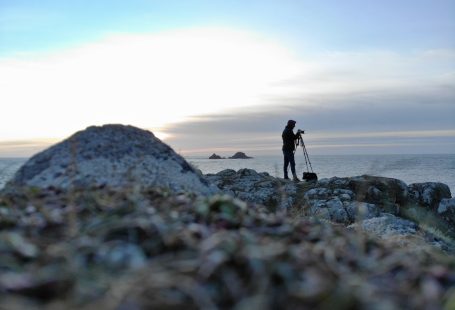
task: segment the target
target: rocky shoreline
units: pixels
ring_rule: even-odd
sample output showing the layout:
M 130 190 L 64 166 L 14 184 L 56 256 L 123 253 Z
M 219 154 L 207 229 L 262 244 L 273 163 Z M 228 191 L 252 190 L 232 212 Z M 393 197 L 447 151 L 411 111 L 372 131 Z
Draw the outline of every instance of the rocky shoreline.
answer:
M 249 169 L 224 170 L 214 174 L 202 175 L 151 133 L 130 126 L 106 125 L 86 129 L 30 159 L 0 193 L 0 298 L 5 309 L 143 309 L 156 308 L 225 309 L 319 308 L 324 309 L 451 309 L 455 307 L 455 200 L 446 184 L 432 182 L 407 185 L 400 180 L 366 175 L 295 183 Z
M 450 190 L 446 184 L 433 182 L 406 185 L 403 181 L 391 178 L 379 177 L 365 175 L 348 178 L 338 178 L 322 179 L 316 182 L 304 182 L 296 183 L 291 181 L 273 177 L 266 173 L 259 173 L 250 169 L 243 169 L 236 171 L 228 169 L 215 174 L 209 174 L 205 176 L 207 180 L 216 185 L 225 193 L 251 203 L 258 203 L 268 207 L 272 211 L 296 212 L 305 217 L 313 217 L 330 222 L 341 224 L 349 228 L 360 227 L 378 237 L 397 235 L 404 237 L 414 234 L 419 235 L 432 244 L 440 247 L 453 254 L 455 249 L 451 242 L 445 244 L 444 239 L 455 239 L 455 198 L 452 199 Z

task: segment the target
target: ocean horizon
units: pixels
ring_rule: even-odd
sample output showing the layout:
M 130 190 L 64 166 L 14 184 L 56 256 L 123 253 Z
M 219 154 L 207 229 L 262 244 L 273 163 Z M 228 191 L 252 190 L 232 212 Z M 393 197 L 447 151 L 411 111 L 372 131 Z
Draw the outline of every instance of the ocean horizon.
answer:
M 403 181 L 407 184 L 429 182 L 440 182 L 448 185 L 453 196 L 455 189 L 455 154 L 379 154 L 375 155 L 310 155 L 311 166 L 319 179 L 335 177 L 350 177 L 364 174 L 398 179 Z M 258 172 L 266 172 L 275 177 L 283 177 L 283 160 L 281 154 L 255 156 L 247 153 L 254 158 L 248 159 L 210 159 L 206 156 L 182 156 L 194 167 L 200 170 L 203 174 L 216 173 L 225 169 L 232 169 L 237 171 L 244 168 L 256 170 Z M 4 186 L 8 180 L 12 178 L 14 174 L 28 159 L 23 157 L 10 158 L 0 158 L 0 189 Z M 303 154 L 296 154 L 296 167 L 297 173 L 300 179 L 307 168 Z

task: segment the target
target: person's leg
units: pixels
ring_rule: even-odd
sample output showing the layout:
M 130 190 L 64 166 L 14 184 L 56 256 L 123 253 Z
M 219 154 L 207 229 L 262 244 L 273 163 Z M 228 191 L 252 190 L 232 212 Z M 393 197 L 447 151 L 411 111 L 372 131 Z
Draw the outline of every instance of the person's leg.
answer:
M 289 160 L 291 168 L 291 171 L 294 176 L 296 173 L 295 166 L 295 162 L 294 153 L 291 153 L 289 156 Z
M 289 159 L 289 155 L 287 151 L 283 150 L 284 163 L 283 167 L 284 177 L 286 179 L 288 179 L 288 167 L 290 162 Z
M 300 181 L 297 176 L 295 166 L 295 162 L 294 153 L 292 152 L 289 157 L 289 161 L 291 166 L 291 171 L 293 176 L 293 180 L 296 181 Z

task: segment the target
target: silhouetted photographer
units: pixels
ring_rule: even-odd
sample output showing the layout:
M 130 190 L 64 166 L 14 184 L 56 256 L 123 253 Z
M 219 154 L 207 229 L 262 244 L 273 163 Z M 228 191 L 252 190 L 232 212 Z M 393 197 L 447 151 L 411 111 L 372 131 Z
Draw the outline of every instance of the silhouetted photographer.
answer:
M 300 181 L 297 176 L 295 168 L 295 160 L 294 156 L 297 146 L 301 146 L 302 148 L 306 166 L 306 172 L 303 172 L 303 176 L 302 179 L 306 181 L 317 181 L 318 178 L 316 173 L 314 173 L 305 144 L 302 138 L 302 134 L 304 134 L 304 131 L 299 129 L 295 135 L 293 130 L 297 121 L 289 120 L 282 134 L 283 144 L 282 148 L 284 157 L 284 164 L 283 168 L 284 172 L 284 179 L 289 179 L 288 174 L 288 167 L 290 164 L 293 177 L 293 181 Z
M 289 179 L 288 174 L 288 167 L 290 164 L 294 182 L 295 181 L 300 181 L 297 176 L 295 168 L 295 161 L 294 154 L 296 146 L 296 143 L 304 132 L 299 129 L 295 135 L 293 131 L 295 127 L 296 121 L 292 120 L 289 120 L 282 134 L 283 145 L 282 149 L 284 157 L 284 164 L 283 168 L 284 172 L 284 179 Z

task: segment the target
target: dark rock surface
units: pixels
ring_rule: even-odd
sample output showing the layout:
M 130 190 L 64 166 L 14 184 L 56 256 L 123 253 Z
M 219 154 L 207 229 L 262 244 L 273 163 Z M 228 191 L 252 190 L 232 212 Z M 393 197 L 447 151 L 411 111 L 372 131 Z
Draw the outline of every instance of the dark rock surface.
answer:
M 224 158 L 214 153 L 208 158 L 211 159 L 224 159 Z
M 438 215 L 440 216 L 449 223 L 453 227 L 455 227 L 455 198 L 443 198 L 439 204 L 437 211 Z
M 205 194 L 210 194 L 214 193 L 213 189 L 202 176 L 168 146 L 162 142 L 150 132 L 132 126 L 116 125 L 105 125 L 101 127 L 93 126 L 76 133 L 67 139 L 34 156 L 21 167 L 13 178 L 5 187 L 6 191 L 25 186 L 42 188 L 53 187 L 62 189 L 73 188 L 83 188 L 101 186 L 120 188 L 133 184 L 142 187 L 162 187 L 176 192 L 183 191 L 190 191 Z
M 214 174 L 208 174 L 204 176 L 210 183 L 214 184 L 226 193 L 238 198 L 247 202 L 261 204 L 266 206 L 273 210 L 281 210 L 289 208 L 294 204 L 297 189 L 293 183 L 287 182 L 271 176 L 267 173 L 259 173 L 251 169 L 241 169 L 237 171 L 231 169 L 227 169 Z
M 228 158 L 231 159 L 248 159 L 253 158 L 248 156 L 245 153 L 241 152 L 237 152 L 231 157 Z
M 447 199 L 451 198 L 451 193 L 449 187 L 445 184 L 437 182 L 427 182 L 425 183 L 414 183 L 409 185 L 408 188 L 410 198 L 413 199 L 421 205 L 432 210 L 432 211 L 436 211 L 442 199 Z

